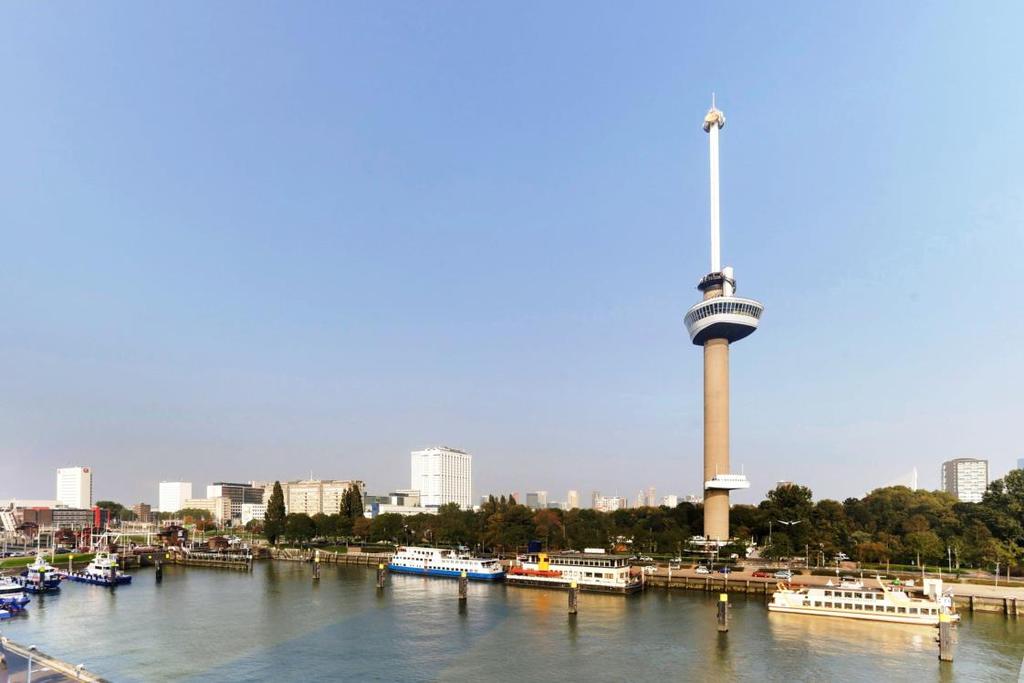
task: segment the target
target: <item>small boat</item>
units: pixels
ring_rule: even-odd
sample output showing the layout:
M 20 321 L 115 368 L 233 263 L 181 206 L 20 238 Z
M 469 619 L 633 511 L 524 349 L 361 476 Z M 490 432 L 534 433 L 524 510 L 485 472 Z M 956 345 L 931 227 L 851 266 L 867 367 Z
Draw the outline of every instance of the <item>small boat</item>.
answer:
M 35 559 L 17 579 L 26 592 L 37 593 L 42 593 L 59 591 L 62 578 L 60 571 L 48 563 L 42 554 L 38 554 Z
M 120 585 L 130 584 L 132 577 L 118 569 L 118 557 L 116 553 L 98 552 L 83 571 L 66 573 L 62 575 L 70 581 L 110 587 Z
M 17 596 L 8 596 L 0 597 L 0 609 L 5 609 L 12 612 L 18 612 L 23 611 L 25 607 L 31 600 L 28 596 L 23 593 Z
M 458 578 L 464 571 L 468 579 L 486 581 L 500 581 L 505 578 L 505 573 L 497 559 L 474 557 L 468 553 L 458 552 L 446 549 L 429 547 L 399 547 L 388 565 L 388 569 L 392 572 L 441 577 Z
M 16 577 L 0 576 L 0 598 L 21 595 L 24 593 L 24 589 Z

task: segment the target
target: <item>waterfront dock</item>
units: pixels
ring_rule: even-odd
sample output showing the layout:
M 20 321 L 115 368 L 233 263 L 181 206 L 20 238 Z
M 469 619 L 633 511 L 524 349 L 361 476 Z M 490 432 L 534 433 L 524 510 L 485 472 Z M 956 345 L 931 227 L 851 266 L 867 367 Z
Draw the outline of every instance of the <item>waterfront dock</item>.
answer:
M 101 677 L 89 671 L 82 665 L 74 665 L 40 651 L 32 646 L 25 646 L 0 636 L 0 680 L 4 683 L 21 683 L 30 680 L 36 683 L 62 683 L 66 681 L 75 681 L 89 683 L 108 683 L 107 679 Z
M 375 567 L 380 563 L 388 564 L 393 556 L 393 553 L 370 553 L 354 552 L 340 553 L 314 549 L 270 548 L 270 557 L 275 560 L 305 562 L 312 562 L 319 552 L 320 563 L 369 566 Z
M 252 571 L 254 554 L 248 553 L 225 552 L 194 550 L 178 548 L 169 548 L 166 552 L 166 562 L 170 564 L 231 569 L 245 571 Z

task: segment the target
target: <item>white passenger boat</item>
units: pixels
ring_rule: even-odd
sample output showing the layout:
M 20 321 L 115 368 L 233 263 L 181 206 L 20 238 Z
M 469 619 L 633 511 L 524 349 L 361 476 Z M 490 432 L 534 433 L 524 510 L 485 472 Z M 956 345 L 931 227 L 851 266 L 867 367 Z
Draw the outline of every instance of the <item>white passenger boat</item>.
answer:
M 509 585 L 557 588 L 567 588 L 574 582 L 583 591 L 618 593 L 630 593 L 640 590 L 643 586 L 641 577 L 632 575 L 628 556 L 595 552 L 565 552 L 553 553 L 536 552 L 520 555 L 507 574 L 506 581 Z
M 37 554 L 35 560 L 21 574 L 18 580 L 27 592 L 40 593 L 59 591 L 62 578 L 60 571 L 48 563 L 43 554 Z
M 464 571 L 469 579 L 483 581 L 500 581 L 505 577 L 505 573 L 498 559 L 475 557 L 468 553 L 433 547 L 410 547 L 399 547 L 387 567 L 392 572 L 451 578 L 458 578 Z
M 938 625 L 940 613 L 949 612 L 953 621 L 959 621 L 959 615 L 953 613 L 951 594 L 942 592 L 942 580 L 927 579 L 924 584 L 925 598 L 910 597 L 906 592 L 887 586 L 880 580 L 876 580 L 878 588 L 870 588 L 858 581 L 845 581 L 835 586 L 788 588 L 781 584 L 768 606 L 769 611 L 801 614 L 927 625 Z
M 72 581 L 104 586 L 111 586 L 127 584 L 131 582 L 132 577 L 126 574 L 118 569 L 118 557 L 117 553 L 97 552 L 93 559 L 83 571 L 65 573 L 66 578 Z

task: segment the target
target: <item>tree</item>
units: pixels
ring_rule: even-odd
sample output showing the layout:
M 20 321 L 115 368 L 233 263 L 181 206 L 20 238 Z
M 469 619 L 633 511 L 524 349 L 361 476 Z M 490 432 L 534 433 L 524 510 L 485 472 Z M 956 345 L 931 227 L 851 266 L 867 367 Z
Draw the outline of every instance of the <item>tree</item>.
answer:
M 372 521 L 364 516 L 353 521 L 352 535 L 356 537 L 362 539 L 368 538 Z
M 272 545 L 276 545 L 277 541 L 285 532 L 285 524 L 286 516 L 283 492 L 279 481 L 275 481 L 271 495 L 268 501 L 268 505 L 264 520 L 264 533 L 268 541 Z
M 114 501 L 102 500 L 95 503 L 95 507 L 102 509 L 107 511 L 110 518 L 122 521 L 132 521 L 137 517 L 132 510 Z
M 387 541 L 396 540 L 403 531 L 404 519 L 401 515 L 394 513 L 383 513 L 374 518 L 370 525 L 370 536 L 373 541 Z
M 364 509 L 362 495 L 357 485 L 352 483 L 343 495 L 340 506 L 340 513 L 352 520 L 354 520 L 364 515 Z
M 317 531 L 316 525 L 312 518 L 308 515 L 303 513 L 293 513 L 287 515 L 285 521 L 285 528 L 284 535 L 293 542 L 301 543 L 310 541 L 316 535 Z
M 317 537 L 324 538 L 332 538 L 336 536 L 336 525 L 335 521 L 338 515 L 327 515 L 323 513 L 318 513 L 312 516 L 312 520 L 314 523 Z
M 175 516 L 187 522 L 191 522 L 196 520 L 211 521 L 213 517 L 212 513 L 208 510 L 195 508 L 185 508 L 176 512 Z

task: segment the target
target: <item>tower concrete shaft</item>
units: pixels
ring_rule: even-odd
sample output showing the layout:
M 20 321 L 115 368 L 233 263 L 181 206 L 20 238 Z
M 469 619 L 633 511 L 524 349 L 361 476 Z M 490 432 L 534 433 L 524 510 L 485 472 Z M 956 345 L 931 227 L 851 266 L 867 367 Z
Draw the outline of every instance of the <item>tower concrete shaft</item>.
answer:
M 704 442 L 703 457 L 705 482 L 714 480 L 719 474 L 729 473 L 729 340 L 722 338 L 708 339 L 704 344 Z M 712 540 L 725 542 L 729 537 L 729 489 L 704 488 L 704 536 Z M 714 298 L 721 295 L 721 289 L 705 292 L 705 298 Z

